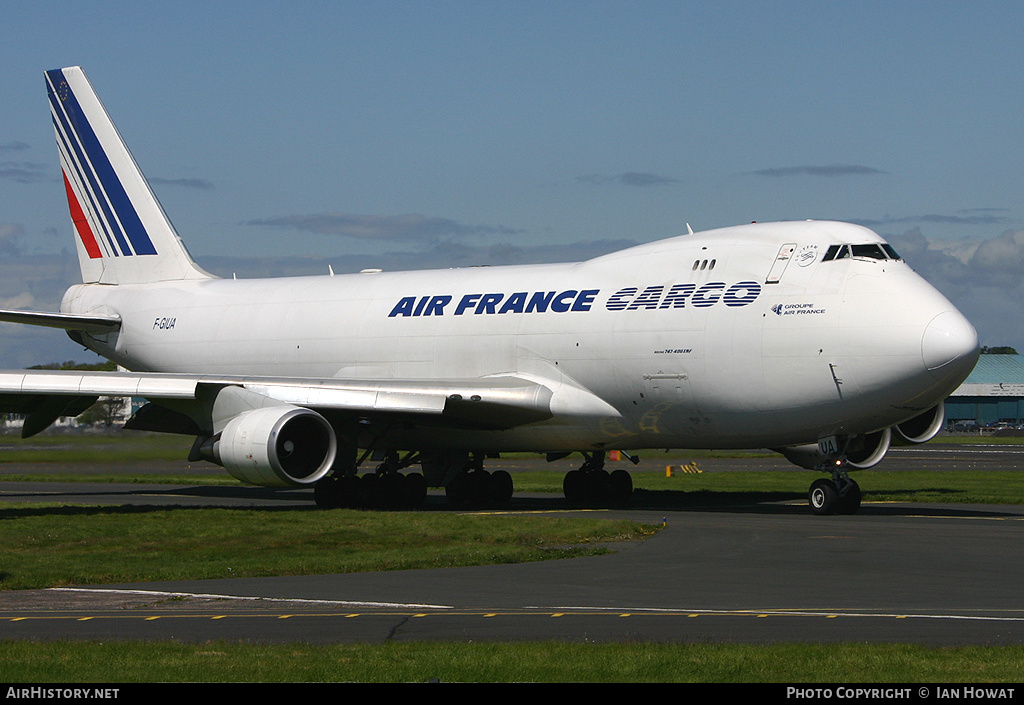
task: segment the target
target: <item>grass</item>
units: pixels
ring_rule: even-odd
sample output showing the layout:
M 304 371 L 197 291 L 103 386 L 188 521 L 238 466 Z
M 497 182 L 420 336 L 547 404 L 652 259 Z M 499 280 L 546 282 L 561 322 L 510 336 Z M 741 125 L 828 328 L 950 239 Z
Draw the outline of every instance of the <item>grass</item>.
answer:
M 0 434 L 0 463 L 91 463 L 132 462 L 162 460 L 175 460 L 184 462 L 195 438 L 188 436 L 120 431 L 106 433 L 45 433 L 26 439 L 14 434 Z
M 931 648 L 908 645 L 831 644 L 827 645 L 619 644 L 548 642 L 529 644 L 435 642 L 389 643 L 377 645 L 336 645 L 146 642 L 60 643 L 0 642 L 0 659 L 5 683 L 150 683 L 173 682 L 209 683 L 332 682 L 390 683 L 442 682 L 681 683 L 816 683 L 841 684 L 852 689 L 863 683 L 1019 683 L 1024 677 L 1024 647 L 979 647 Z
M 305 575 L 525 562 L 608 552 L 607 542 L 639 540 L 656 532 L 657 528 L 639 523 L 585 518 L 534 517 L 440 513 L 297 510 L 75 506 L 8 504 L 0 506 L 0 589 L 39 588 L 72 585 L 286 575 Z

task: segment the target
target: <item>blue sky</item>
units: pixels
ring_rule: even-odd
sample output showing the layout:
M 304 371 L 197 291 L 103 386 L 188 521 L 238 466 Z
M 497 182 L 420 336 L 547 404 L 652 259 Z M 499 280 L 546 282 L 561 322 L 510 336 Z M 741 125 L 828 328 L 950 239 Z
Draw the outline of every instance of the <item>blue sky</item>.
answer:
M 585 258 L 630 243 L 755 220 L 834 219 L 864 223 L 891 239 L 915 267 L 972 317 L 986 345 L 1011 344 L 1024 350 L 1024 187 L 1024 89 L 1024 4 L 1007 2 L 487 2 L 403 1 L 283 3 L 15 2 L 0 27 L 0 220 L 0 306 L 52 310 L 75 277 L 70 226 L 45 97 L 43 70 L 71 65 L 83 66 L 193 255 L 210 270 L 226 276 L 335 271 Z M 0 368 L 88 356 L 55 331 L 20 332 L 0 326 Z

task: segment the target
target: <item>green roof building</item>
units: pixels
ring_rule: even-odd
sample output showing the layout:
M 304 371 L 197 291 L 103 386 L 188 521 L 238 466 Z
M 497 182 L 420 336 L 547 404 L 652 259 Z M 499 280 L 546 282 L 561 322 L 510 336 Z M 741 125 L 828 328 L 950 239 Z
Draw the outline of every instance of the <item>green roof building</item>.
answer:
M 982 426 L 1000 422 L 1006 422 L 1016 425 L 1024 423 L 1024 356 L 1011 354 L 983 354 L 967 380 L 945 401 L 945 411 L 947 426 L 959 422 L 973 423 Z

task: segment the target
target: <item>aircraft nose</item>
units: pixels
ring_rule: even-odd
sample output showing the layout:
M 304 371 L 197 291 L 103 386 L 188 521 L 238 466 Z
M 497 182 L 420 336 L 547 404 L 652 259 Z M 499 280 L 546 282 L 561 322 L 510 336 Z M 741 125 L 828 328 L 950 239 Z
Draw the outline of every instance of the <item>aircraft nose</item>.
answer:
M 921 344 L 922 356 L 925 366 L 932 375 L 939 378 L 950 377 L 961 374 L 966 378 L 975 365 L 979 353 L 977 332 L 967 319 L 956 310 L 947 310 L 935 316 L 925 329 Z

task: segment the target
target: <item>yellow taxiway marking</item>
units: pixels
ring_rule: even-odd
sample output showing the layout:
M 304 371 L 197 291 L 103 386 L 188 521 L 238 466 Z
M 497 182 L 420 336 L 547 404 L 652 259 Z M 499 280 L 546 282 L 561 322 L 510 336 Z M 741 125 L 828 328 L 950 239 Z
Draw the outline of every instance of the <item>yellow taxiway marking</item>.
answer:
M 1019 610 L 996 610 L 990 613 L 984 610 L 971 610 L 977 614 L 951 613 L 934 614 L 878 613 L 858 611 L 776 610 L 772 611 L 726 610 L 681 611 L 670 609 L 622 612 L 614 610 L 577 609 L 554 611 L 525 608 L 496 611 L 467 610 L 409 613 L 397 611 L 371 611 L 360 613 L 336 613 L 326 612 L 292 613 L 285 615 L 269 615 L 265 613 L 241 612 L 227 615 L 184 612 L 155 615 L 107 614 L 88 615 L 74 614 L 55 614 L 23 616 L 15 615 L 0 616 L 2 622 L 22 622 L 64 620 L 77 621 L 140 620 L 144 621 L 194 619 L 220 620 L 229 617 L 233 620 L 262 619 L 345 618 L 391 616 L 398 614 L 407 614 L 411 617 L 425 618 L 458 614 L 463 616 L 478 615 L 487 618 L 505 618 L 546 616 L 552 618 L 568 616 L 601 616 L 640 619 L 651 616 L 692 618 L 743 617 L 762 619 L 793 617 L 840 619 L 866 618 L 875 619 L 984 621 L 1024 623 L 1024 617 Z

